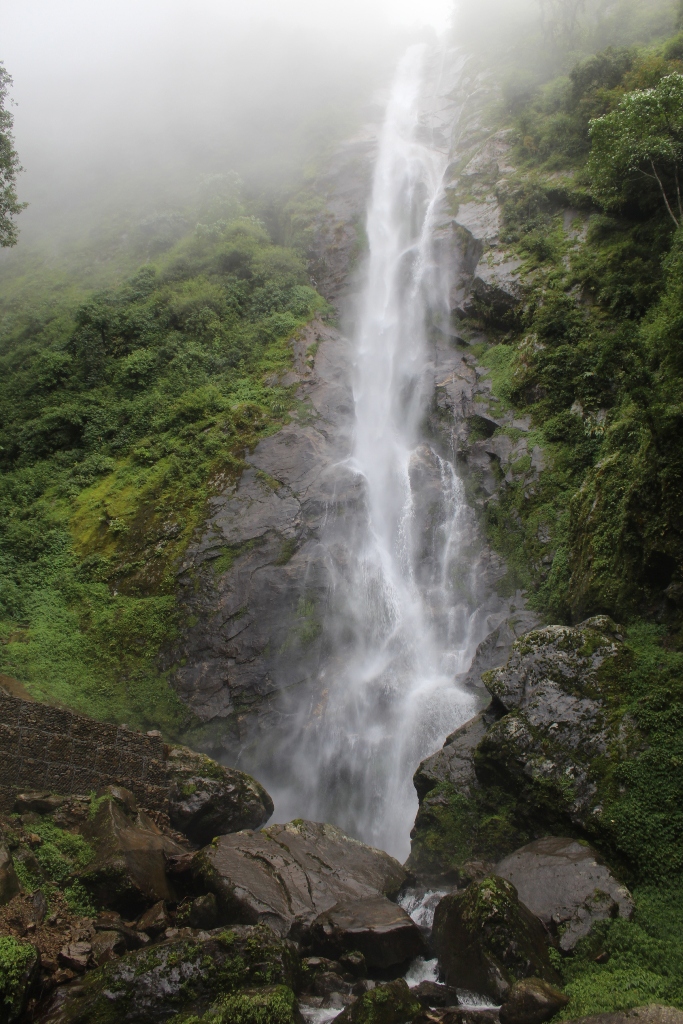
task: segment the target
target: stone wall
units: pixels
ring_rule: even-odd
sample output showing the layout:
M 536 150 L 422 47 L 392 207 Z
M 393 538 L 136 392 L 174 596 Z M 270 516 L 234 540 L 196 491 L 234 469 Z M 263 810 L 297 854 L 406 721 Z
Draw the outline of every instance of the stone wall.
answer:
M 61 794 L 87 794 L 112 784 L 122 785 L 132 791 L 143 806 L 165 811 L 169 787 L 167 758 L 168 750 L 159 735 L 145 735 L 124 727 L 100 723 L 65 709 L 18 698 L 0 689 L 0 811 L 11 812 L 17 792 L 28 790 L 48 790 Z

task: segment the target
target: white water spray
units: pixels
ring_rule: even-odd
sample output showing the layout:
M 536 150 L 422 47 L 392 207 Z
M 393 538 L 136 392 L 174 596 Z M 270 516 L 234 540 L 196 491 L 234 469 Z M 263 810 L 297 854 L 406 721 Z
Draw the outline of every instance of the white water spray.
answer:
M 433 243 L 449 149 L 430 127 L 424 111 L 435 91 L 434 60 L 425 47 L 415 46 L 405 54 L 396 76 L 381 136 L 368 221 L 369 263 L 358 318 L 354 390 L 355 428 L 353 451 L 346 468 L 362 483 L 363 505 L 352 523 L 329 521 L 324 536 L 333 583 L 325 626 L 330 656 L 320 678 L 319 692 L 290 762 L 295 783 L 277 799 L 279 817 L 296 814 L 335 824 L 404 860 L 409 850 L 409 833 L 418 805 L 411 778 L 419 762 L 442 744 L 447 734 L 476 713 L 475 697 L 457 685 L 457 677 L 468 669 L 476 645 L 487 630 L 471 599 L 473 564 L 463 555 L 472 522 L 454 466 L 424 440 L 424 419 L 435 385 L 429 334 L 431 324 L 448 322 L 448 279 L 435 256 Z

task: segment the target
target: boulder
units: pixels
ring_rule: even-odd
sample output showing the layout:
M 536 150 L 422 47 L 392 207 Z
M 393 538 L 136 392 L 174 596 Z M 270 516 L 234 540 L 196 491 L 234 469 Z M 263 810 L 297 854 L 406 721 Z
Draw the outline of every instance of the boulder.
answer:
M 11 936 L 0 936 L 0 1024 L 13 1024 L 22 1017 L 28 1000 L 37 981 L 40 969 L 40 953 L 31 943 L 22 942 Z
M 144 912 L 137 922 L 137 929 L 148 934 L 152 937 L 158 936 L 167 929 L 172 924 L 164 901 L 160 901 Z
M 341 901 L 370 898 L 379 895 L 396 896 L 407 876 L 402 866 L 385 852 L 367 846 L 331 825 L 296 820 L 287 824 L 273 825 L 259 832 L 246 831 L 221 837 L 195 855 L 193 867 L 196 881 L 205 889 L 216 895 L 222 920 L 226 923 L 264 923 L 281 936 L 301 937 L 319 915 Z
M 379 985 L 363 994 L 358 999 L 335 1018 L 338 1024 L 405 1024 L 415 1019 L 421 1012 L 421 1005 L 413 995 L 404 979 L 398 979 L 387 984 Z
M 7 904 L 20 890 L 20 886 L 11 854 L 8 848 L 4 843 L 0 842 L 0 906 Z
M 246 927 L 232 929 L 203 940 L 180 939 L 138 950 L 112 961 L 85 975 L 76 986 L 65 986 L 56 992 L 52 1002 L 40 1020 L 57 1024 L 90 1024 L 95 1020 L 102 1024 L 156 1024 L 183 1012 L 201 1014 L 219 998 L 253 986 L 281 984 L 291 988 L 298 982 L 299 960 L 294 944 L 276 938 L 268 929 Z
M 218 924 L 219 914 L 217 901 L 214 893 L 207 893 L 194 899 L 186 906 L 178 909 L 177 922 L 180 926 L 186 924 L 190 927 L 201 929 L 212 929 Z
M 524 978 L 514 983 L 500 1009 L 499 1016 L 501 1024 L 542 1024 L 550 1019 L 569 1002 L 569 997 L 540 978 Z
M 117 930 L 97 930 L 94 935 L 91 942 L 93 959 L 98 966 L 117 958 L 124 954 L 127 950 L 126 942 L 123 936 Z
M 545 838 L 528 844 L 502 860 L 496 867 L 495 873 L 511 882 L 515 887 L 522 902 L 558 936 L 560 948 L 566 952 L 571 951 L 579 939 L 587 935 L 595 921 L 620 916 L 629 919 L 633 916 L 634 904 L 628 889 L 617 881 L 608 868 L 589 845 L 565 838 Z
M 415 986 L 411 989 L 412 994 L 420 1003 L 424 1008 L 437 1008 L 454 1007 L 458 1005 L 458 997 L 456 991 L 443 984 L 426 980 Z
M 491 876 L 477 883 L 472 883 L 465 891 L 448 894 L 436 907 L 432 943 L 448 985 L 481 993 L 499 1003 L 503 1001 L 517 979 L 536 976 L 552 984 L 560 984 L 560 978 L 550 962 L 548 936 L 543 924 L 519 901 L 514 885 L 501 878 Z
M 612 856 L 622 843 L 607 806 L 616 798 L 608 780 L 613 776 L 598 769 L 637 757 L 644 748 L 644 740 L 631 716 L 615 714 L 614 694 L 622 683 L 631 658 L 619 628 L 607 616 L 597 616 L 574 627 L 552 626 L 530 630 L 515 640 L 506 665 L 486 672 L 482 678 L 493 699 L 486 710 L 447 739 L 445 747 L 420 765 L 414 779 L 421 803 L 412 834 L 412 852 L 407 866 L 425 878 L 448 878 L 461 885 L 474 875 L 466 866 L 478 861 L 494 864 L 539 835 L 585 835 Z
M 181 746 L 171 747 L 167 763 L 170 779 L 168 811 L 171 824 L 199 845 L 207 844 L 216 836 L 248 829 L 257 829 L 264 825 L 273 813 L 273 802 L 264 788 L 247 774 L 221 765 L 204 755 Z
M 93 896 L 96 902 L 130 916 L 136 916 L 145 906 L 163 900 L 172 901 L 177 897 L 166 875 L 166 857 L 185 853 L 184 848 L 164 834 L 144 811 L 138 811 L 131 793 L 118 787 L 110 787 L 92 819 L 83 826 L 82 833 L 95 847 L 95 858 L 79 875 L 80 880 Z
M 376 896 L 358 900 L 339 902 L 316 918 L 310 926 L 309 939 L 314 949 L 329 956 L 336 957 L 356 950 L 362 953 L 368 966 L 383 969 L 402 964 L 423 952 L 423 940 L 418 927 L 404 910 L 383 896 Z

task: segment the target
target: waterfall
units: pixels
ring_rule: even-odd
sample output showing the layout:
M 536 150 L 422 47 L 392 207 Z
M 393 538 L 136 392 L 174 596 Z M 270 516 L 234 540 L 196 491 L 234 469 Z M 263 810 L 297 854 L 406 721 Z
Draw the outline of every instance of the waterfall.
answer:
M 442 744 L 447 734 L 476 713 L 475 697 L 458 685 L 484 632 L 471 599 L 473 565 L 466 549 L 471 540 L 471 518 L 454 465 L 424 438 L 424 421 L 435 386 L 430 330 L 448 319 L 448 279 L 434 252 L 434 229 L 442 208 L 444 175 L 449 159 L 448 144 L 430 127 L 429 102 L 436 95 L 435 56 L 423 45 L 409 48 L 397 70 L 382 129 L 367 222 L 369 259 L 356 321 L 354 383 L 355 421 L 353 448 L 344 468 L 360 482 L 361 510 L 352 519 L 330 515 L 324 533 L 332 582 L 326 624 L 330 655 L 319 677 L 316 698 L 290 749 L 290 783 L 274 793 L 280 820 L 295 814 L 336 824 L 362 839 L 403 859 L 409 851 L 409 833 L 418 804 L 411 778 L 419 762 Z

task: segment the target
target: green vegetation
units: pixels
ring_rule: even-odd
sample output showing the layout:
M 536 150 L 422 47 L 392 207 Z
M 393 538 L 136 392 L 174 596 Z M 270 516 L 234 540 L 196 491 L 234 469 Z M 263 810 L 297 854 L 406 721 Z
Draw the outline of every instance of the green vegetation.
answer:
M 498 408 L 529 416 L 531 431 L 498 428 L 515 442 L 525 439 L 527 456 L 511 460 L 495 501 L 487 502 L 487 528 L 494 545 L 507 557 L 509 593 L 522 586 L 546 621 L 571 623 L 604 612 L 625 624 L 629 661 L 606 683 L 612 719 L 643 739 L 627 759 L 619 750 L 591 765 L 603 809 L 597 841 L 633 885 L 637 911 L 632 922 L 618 920 L 600 923 L 570 958 L 555 957 L 571 997 L 565 1019 L 657 1001 L 683 1007 L 681 923 L 683 712 L 683 407 L 683 234 L 679 190 L 683 113 L 683 35 L 647 47 L 611 48 L 585 58 L 566 75 L 517 97 L 500 124 L 513 129 L 515 172 L 504 181 L 484 183 L 497 191 L 503 210 L 502 244 L 521 259 L 527 290 L 524 303 L 504 316 L 481 306 L 472 326 L 486 328 L 494 344 L 477 353 L 488 371 Z M 433 790 L 422 803 L 419 856 L 438 862 L 450 848 L 460 856 L 497 856 L 496 842 L 489 843 L 483 825 L 499 821 L 503 847 L 558 827 L 550 803 L 487 786 L 468 801 Z
M 10 936 L 0 936 L 0 1008 L 5 1019 L 15 1019 L 24 1001 L 26 979 L 36 964 L 37 954 L 35 948 L 29 943 L 21 942 Z
M 26 205 L 19 202 L 16 190 L 16 176 L 20 168 L 18 154 L 14 148 L 12 131 L 13 127 L 13 118 L 6 106 L 9 89 L 12 84 L 12 79 L 0 61 L 0 247 L 14 246 L 17 240 L 17 230 L 14 218 Z
M 289 339 L 326 304 L 307 283 L 304 265 L 294 251 L 273 245 L 261 223 L 244 214 L 197 229 L 115 291 L 95 295 L 76 308 L 50 300 L 32 307 L 8 305 L 0 342 L 0 465 L 0 632 L 3 642 L 0 670 L 19 679 L 39 698 L 56 700 L 99 718 L 161 728 L 177 735 L 186 715 L 159 666 L 158 655 L 176 636 L 174 576 L 188 542 L 203 519 L 207 499 L 240 473 L 243 453 L 286 421 L 294 397 L 275 382 L 290 363 Z M 226 549 L 215 569 L 225 572 L 235 552 Z
M 298 1019 L 295 994 L 285 986 L 277 987 L 238 993 L 224 998 L 215 1003 L 209 1011 L 201 1017 L 195 1015 L 187 1017 L 183 1016 L 174 1019 L 179 1024 L 294 1024 Z

